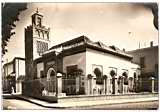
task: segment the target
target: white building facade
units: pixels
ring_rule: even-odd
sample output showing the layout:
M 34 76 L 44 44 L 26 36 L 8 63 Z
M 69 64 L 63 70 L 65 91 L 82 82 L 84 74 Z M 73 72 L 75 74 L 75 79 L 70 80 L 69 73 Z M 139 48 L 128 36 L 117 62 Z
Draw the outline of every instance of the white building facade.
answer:
M 95 42 L 91 41 L 88 37 L 82 36 L 52 47 L 49 51 L 43 54 L 41 58 L 37 59 L 36 62 L 37 68 L 37 78 L 41 78 L 40 72 L 45 71 L 47 72 L 42 72 L 45 74 L 44 77 L 48 77 L 48 73 L 47 69 L 49 70 L 49 68 L 46 69 L 44 62 L 46 62 L 46 59 L 42 57 L 47 57 L 50 53 L 54 53 L 56 50 L 61 48 L 62 50 L 57 56 L 57 61 L 53 59 L 52 59 L 46 63 L 52 63 L 56 65 L 55 71 L 62 73 L 62 75 L 58 83 L 63 85 L 58 85 L 58 87 L 61 87 L 59 92 L 61 93 L 65 93 L 68 95 L 77 95 L 82 94 L 89 95 L 112 94 L 124 94 L 132 92 L 135 92 L 136 84 L 138 80 L 138 75 L 140 74 L 139 65 L 135 64 L 131 62 L 132 58 L 132 56 L 127 54 L 124 52 L 113 46 L 107 46 L 100 42 Z M 48 61 L 48 58 L 53 55 L 49 55 L 47 59 Z M 39 63 L 37 60 L 41 60 Z
M 50 41 L 49 32 L 50 34 L 50 29 L 42 25 L 43 17 L 38 11 L 32 15 L 32 25 L 28 26 L 25 30 L 25 47 L 26 69 L 26 82 L 24 94 L 28 94 L 32 93 L 31 97 L 36 94 L 41 95 L 42 91 L 40 90 L 45 89 L 48 95 L 55 95 L 56 92 L 59 95 L 90 95 L 113 94 L 122 94 L 130 92 L 135 92 L 137 85 L 138 76 L 140 73 L 138 64 L 133 64 L 131 61 L 133 57 L 125 52 L 120 50 L 114 46 L 107 46 L 101 42 L 94 42 L 85 36 L 81 36 L 60 44 L 54 46 L 49 49 Z M 40 84 L 42 86 L 36 86 Z
M 22 81 L 24 80 L 25 76 L 25 60 L 24 58 L 16 57 L 12 60 L 14 61 L 9 62 L 5 64 L 4 63 L 3 70 L 3 88 L 5 91 L 12 92 L 11 88 L 13 87 L 14 88 L 14 92 L 17 93 L 21 93 L 22 91 Z

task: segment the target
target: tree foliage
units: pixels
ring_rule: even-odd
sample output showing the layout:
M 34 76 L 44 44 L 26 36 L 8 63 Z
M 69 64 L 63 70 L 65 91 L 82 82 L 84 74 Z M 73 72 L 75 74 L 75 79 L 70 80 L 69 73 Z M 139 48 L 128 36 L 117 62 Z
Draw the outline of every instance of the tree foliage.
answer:
M 26 8 L 27 10 L 27 3 L 2 3 L 2 55 L 3 55 L 7 52 L 7 48 L 6 47 L 9 41 L 9 39 L 16 33 L 13 30 L 16 26 L 15 22 L 18 21 L 19 21 L 19 17 L 18 17 L 21 11 L 25 10 Z

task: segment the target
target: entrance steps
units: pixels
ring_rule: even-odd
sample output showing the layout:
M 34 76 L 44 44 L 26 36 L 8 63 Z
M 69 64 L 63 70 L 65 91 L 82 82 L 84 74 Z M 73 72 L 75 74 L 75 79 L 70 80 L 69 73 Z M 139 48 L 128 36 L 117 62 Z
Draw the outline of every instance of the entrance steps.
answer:
M 71 102 L 88 101 L 93 101 L 98 100 L 96 101 L 101 100 L 111 100 L 115 99 L 116 101 L 116 99 L 120 100 L 125 99 L 130 99 L 143 98 L 154 97 L 158 97 L 158 93 L 129 93 L 131 94 L 127 94 L 111 95 L 83 95 L 73 96 L 69 96 L 58 98 L 58 102 L 60 103 Z

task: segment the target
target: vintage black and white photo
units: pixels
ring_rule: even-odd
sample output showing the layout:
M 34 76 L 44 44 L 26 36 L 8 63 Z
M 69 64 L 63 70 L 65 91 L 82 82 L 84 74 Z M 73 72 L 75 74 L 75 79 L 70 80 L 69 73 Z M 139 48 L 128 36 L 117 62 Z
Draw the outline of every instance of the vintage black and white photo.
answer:
M 2 65 L 1 69 L 2 73 L 2 110 L 15 110 L 54 109 L 52 110 L 58 109 L 95 110 L 99 109 L 106 110 L 157 110 L 159 105 L 158 90 L 159 82 L 158 69 L 159 65 L 158 60 L 158 3 L 148 3 L 144 2 L 138 3 L 121 2 L 109 3 L 105 2 L 101 3 L 58 3 L 54 2 L 48 3 L 6 3 L 1 3 L 2 15 L 1 25 L 2 33 Z

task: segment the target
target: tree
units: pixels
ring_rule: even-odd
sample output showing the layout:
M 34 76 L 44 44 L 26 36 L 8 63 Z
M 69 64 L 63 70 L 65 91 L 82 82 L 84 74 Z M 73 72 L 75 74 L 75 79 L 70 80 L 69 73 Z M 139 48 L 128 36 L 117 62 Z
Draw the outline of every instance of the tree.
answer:
M 19 21 L 18 15 L 19 17 L 20 12 L 27 9 L 27 3 L 2 3 L 2 56 L 7 52 L 7 48 L 6 47 L 9 41 L 9 39 L 16 33 L 12 30 L 16 27 L 15 22 L 18 21 Z

